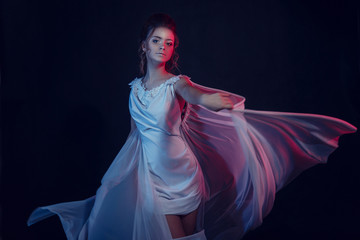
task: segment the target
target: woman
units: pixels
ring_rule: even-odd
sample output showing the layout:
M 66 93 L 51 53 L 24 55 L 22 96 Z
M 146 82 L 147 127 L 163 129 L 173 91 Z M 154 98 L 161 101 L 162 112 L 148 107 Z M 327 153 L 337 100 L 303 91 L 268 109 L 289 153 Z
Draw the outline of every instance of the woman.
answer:
M 339 119 L 319 115 L 257 111 L 244 109 L 244 97 L 192 83 L 188 76 L 171 74 L 172 69 L 176 67 L 178 40 L 174 22 L 167 14 L 153 14 L 143 26 L 139 50 L 141 61 L 140 67 L 143 77 L 134 79 L 130 84 L 131 88 L 129 107 L 131 115 L 131 131 L 126 142 L 104 176 L 95 196 L 82 201 L 64 203 L 38 208 L 30 215 L 29 225 L 55 214 L 60 217 L 68 239 L 199 239 L 239 239 L 249 230 L 259 225 L 272 208 L 275 193 L 305 169 L 318 163 L 325 163 L 329 154 L 336 149 L 339 135 L 356 131 L 354 126 Z
M 163 112 L 165 118 L 170 116 L 171 121 L 165 125 L 170 129 L 163 130 L 171 133 L 176 136 L 181 136 L 178 131 L 181 121 L 179 121 L 185 101 L 192 104 L 198 104 L 212 110 L 231 109 L 232 105 L 229 95 L 224 93 L 204 94 L 196 88 L 192 87 L 188 79 L 183 76 L 176 76 L 168 72 L 170 67 L 176 65 L 174 50 L 178 44 L 178 40 L 175 29 L 175 24 L 171 18 L 165 15 L 153 15 L 145 25 L 142 32 L 140 55 L 144 63 L 146 63 L 146 75 L 141 79 L 132 83 L 137 88 L 143 88 L 146 92 L 155 90 L 164 83 L 171 85 L 170 80 L 174 83 L 173 90 L 176 94 L 176 100 L 171 99 L 175 96 L 171 95 L 166 101 L 168 103 L 173 101 L 171 108 L 167 109 Z M 176 152 L 185 152 L 192 157 L 186 157 L 182 154 L 179 160 L 170 152 L 164 156 L 164 162 L 159 161 L 156 157 L 151 163 L 151 169 L 159 169 L 163 168 L 164 173 L 159 172 L 153 173 L 162 179 L 159 183 L 155 179 L 157 191 L 165 195 L 160 198 L 163 205 L 171 205 L 175 204 L 177 206 L 168 206 L 167 212 L 164 212 L 173 238 L 177 238 L 192 234 L 195 228 L 195 224 L 198 210 L 198 206 L 204 193 L 203 178 L 201 170 L 197 165 L 196 159 L 189 148 L 186 149 L 185 140 L 177 138 L 174 142 L 173 137 L 166 137 L 166 142 L 171 142 L 177 147 Z M 169 195 L 179 195 L 179 188 L 174 192 L 168 192 L 163 188 L 172 188 L 171 184 L 165 184 L 171 181 L 173 185 L 187 185 L 181 189 L 185 197 L 182 198 Z M 175 170 L 172 165 L 165 169 L 166 163 L 169 158 L 178 163 Z M 180 209 L 176 209 L 178 205 L 190 207 L 195 204 L 196 207 L 192 207 L 191 212 Z M 145 101 L 139 101 L 145 105 L 149 104 L 153 100 L 151 96 L 150 99 Z M 167 172 L 171 172 L 170 179 L 166 179 Z M 132 117 L 132 130 L 136 127 Z M 138 108 L 135 106 L 131 106 L 130 111 Z M 139 90 L 135 89 L 137 96 L 139 96 Z M 137 122 L 141 122 L 143 117 L 141 116 Z M 180 176 L 174 176 L 175 171 Z M 178 182 L 173 180 L 178 178 Z M 192 193 L 194 197 L 189 197 Z M 175 198 L 177 203 L 173 203 Z M 189 164 L 190 166 L 182 167 Z

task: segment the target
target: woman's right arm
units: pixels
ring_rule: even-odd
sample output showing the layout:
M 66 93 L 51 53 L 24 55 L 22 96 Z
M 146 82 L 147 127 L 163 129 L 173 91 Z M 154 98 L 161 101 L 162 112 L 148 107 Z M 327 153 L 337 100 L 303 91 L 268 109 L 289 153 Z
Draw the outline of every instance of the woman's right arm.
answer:
M 229 99 L 230 94 L 226 93 L 222 93 L 206 94 L 193 87 L 188 80 L 182 77 L 175 83 L 175 91 L 187 102 L 194 104 L 198 104 L 203 106 L 209 109 L 214 111 L 218 111 L 224 109 L 233 109 L 233 104 L 230 98 Z

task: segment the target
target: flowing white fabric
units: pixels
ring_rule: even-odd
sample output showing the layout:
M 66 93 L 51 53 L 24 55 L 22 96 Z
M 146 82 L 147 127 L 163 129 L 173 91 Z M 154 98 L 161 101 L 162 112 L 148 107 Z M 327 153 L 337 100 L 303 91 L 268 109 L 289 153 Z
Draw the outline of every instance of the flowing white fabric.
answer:
M 167 240 L 172 238 L 164 214 L 185 214 L 199 208 L 196 230 L 196 234 L 181 239 L 217 239 L 239 239 L 250 229 L 257 227 L 272 208 L 276 192 L 307 168 L 319 163 L 326 163 L 329 154 L 337 148 L 338 138 L 343 134 L 354 132 L 356 128 L 343 120 L 321 115 L 248 110 L 244 108 L 244 97 L 230 93 L 232 99 L 235 105 L 233 110 L 211 111 L 199 105 L 188 104 L 182 119 L 182 105 L 174 90 L 174 85 L 182 76 L 195 87 L 204 92 L 211 93 L 224 91 L 204 87 L 191 82 L 189 76 L 179 75 L 169 79 L 159 86 L 148 91 L 141 85 L 141 79 L 137 78 L 130 83 L 132 89 L 130 94 L 129 109 L 137 127 L 131 134 L 107 171 L 95 196 L 81 201 L 62 203 L 35 209 L 28 221 L 28 226 L 54 214 L 59 216 L 68 239 L 109 239 L 150 240 L 154 239 Z

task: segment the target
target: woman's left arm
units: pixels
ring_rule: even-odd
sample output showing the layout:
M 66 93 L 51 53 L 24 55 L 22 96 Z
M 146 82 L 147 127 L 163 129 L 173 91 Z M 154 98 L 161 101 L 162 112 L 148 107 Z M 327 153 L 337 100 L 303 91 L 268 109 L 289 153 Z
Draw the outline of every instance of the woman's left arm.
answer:
M 198 104 L 203 106 L 209 109 L 214 111 L 218 111 L 224 109 L 233 109 L 233 104 L 229 97 L 230 95 L 226 93 L 220 93 L 208 94 L 204 93 L 197 89 L 193 87 L 189 81 L 185 77 L 181 77 L 174 85 L 176 93 L 180 95 L 186 102 L 193 104 Z

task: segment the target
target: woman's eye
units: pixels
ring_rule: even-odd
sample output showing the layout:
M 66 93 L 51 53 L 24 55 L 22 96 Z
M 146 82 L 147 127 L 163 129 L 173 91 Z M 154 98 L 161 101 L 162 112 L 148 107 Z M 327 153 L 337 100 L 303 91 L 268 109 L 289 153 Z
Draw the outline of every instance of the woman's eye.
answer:
M 156 43 L 159 41 L 156 39 L 154 39 L 153 42 Z
M 172 46 L 174 44 L 170 43 L 167 43 L 168 46 Z

